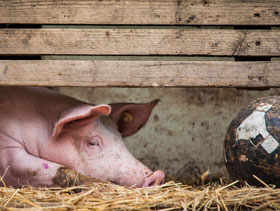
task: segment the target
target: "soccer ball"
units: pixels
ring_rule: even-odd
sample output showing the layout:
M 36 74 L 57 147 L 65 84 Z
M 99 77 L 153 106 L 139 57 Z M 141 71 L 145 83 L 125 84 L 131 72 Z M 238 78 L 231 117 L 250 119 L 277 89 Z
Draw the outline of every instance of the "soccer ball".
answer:
M 229 126 L 226 135 L 224 143 L 224 157 L 226 166 L 230 176 L 233 179 L 238 179 L 257 186 L 261 185 L 260 179 L 267 184 L 273 184 L 280 187 L 280 149 L 279 145 L 280 137 L 280 96 L 273 96 L 259 99 L 253 102 L 241 110 L 233 120 Z

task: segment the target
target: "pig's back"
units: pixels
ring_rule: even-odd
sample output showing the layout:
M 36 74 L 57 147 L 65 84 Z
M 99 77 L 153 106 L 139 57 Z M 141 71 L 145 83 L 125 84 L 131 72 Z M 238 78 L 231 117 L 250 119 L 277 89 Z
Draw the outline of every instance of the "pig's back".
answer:
M 47 141 L 52 131 L 52 126 L 59 117 L 60 114 L 63 110 L 80 103 L 72 98 L 60 95 L 46 88 L 34 87 L 0 87 L 0 136 L 7 136 L 19 143 L 41 141 Z M 0 142 L 4 138 L 0 138 Z M 35 143 L 33 147 L 37 147 Z

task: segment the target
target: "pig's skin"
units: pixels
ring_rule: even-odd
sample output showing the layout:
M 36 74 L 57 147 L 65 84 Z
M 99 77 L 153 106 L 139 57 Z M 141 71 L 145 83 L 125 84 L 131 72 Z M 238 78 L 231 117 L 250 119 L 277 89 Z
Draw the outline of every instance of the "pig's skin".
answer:
M 0 175 L 7 186 L 19 187 L 23 185 L 40 186 L 49 186 L 56 185 L 65 186 L 82 183 L 88 178 L 94 178 L 111 181 L 122 185 L 129 186 L 135 185 L 139 187 L 150 186 L 164 181 L 164 174 L 161 170 L 153 172 L 132 156 L 128 151 L 123 142 L 122 137 L 134 134 L 147 120 L 156 102 L 144 104 L 128 104 L 120 103 L 109 105 L 91 105 L 56 93 L 45 88 L 0 87 Z M 132 122 L 122 122 L 122 115 L 125 111 L 133 116 Z

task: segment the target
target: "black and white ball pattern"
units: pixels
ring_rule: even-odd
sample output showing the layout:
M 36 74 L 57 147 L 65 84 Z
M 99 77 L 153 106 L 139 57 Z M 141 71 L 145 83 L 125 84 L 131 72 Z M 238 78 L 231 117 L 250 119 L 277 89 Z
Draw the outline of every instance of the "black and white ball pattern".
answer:
M 253 174 L 268 184 L 273 184 L 280 187 L 280 149 L 279 145 L 280 137 L 280 96 L 273 96 L 256 100 L 246 107 L 241 110 L 231 123 L 228 128 L 224 144 L 224 157 L 226 166 L 230 176 L 234 179 L 237 179 L 245 181 L 253 185 L 260 185 L 261 183 L 254 178 Z

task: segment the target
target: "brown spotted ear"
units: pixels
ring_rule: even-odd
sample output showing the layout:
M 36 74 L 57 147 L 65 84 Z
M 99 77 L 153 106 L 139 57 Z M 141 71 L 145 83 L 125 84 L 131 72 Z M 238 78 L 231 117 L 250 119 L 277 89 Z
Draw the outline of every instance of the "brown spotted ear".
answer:
M 119 132 L 120 132 L 123 137 L 132 135 L 138 131 L 147 121 L 155 105 L 160 101 L 158 100 L 151 101 L 153 102 L 143 104 L 129 103 L 120 103 L 110 104 L 110 105 L 112 109 L 110 116 L 115 122 L 117 122 Z
M 52 140 L 56 139 L 62 133 L 63 129 L 70 125 L 75 126 L 81 126 L 87 124 L 91 121 L 100 116 L 100 115 L 104 115 L 108 116 L 109 115 L 111 111 L 111 107 L 108 105 L 99 105 L 95 106 L 86 104 L 81 104 L 83 105 L 76 106 L 68 109 L 62 112 L 58 120 L 55 124 L 52 132 L 51 139 Z

